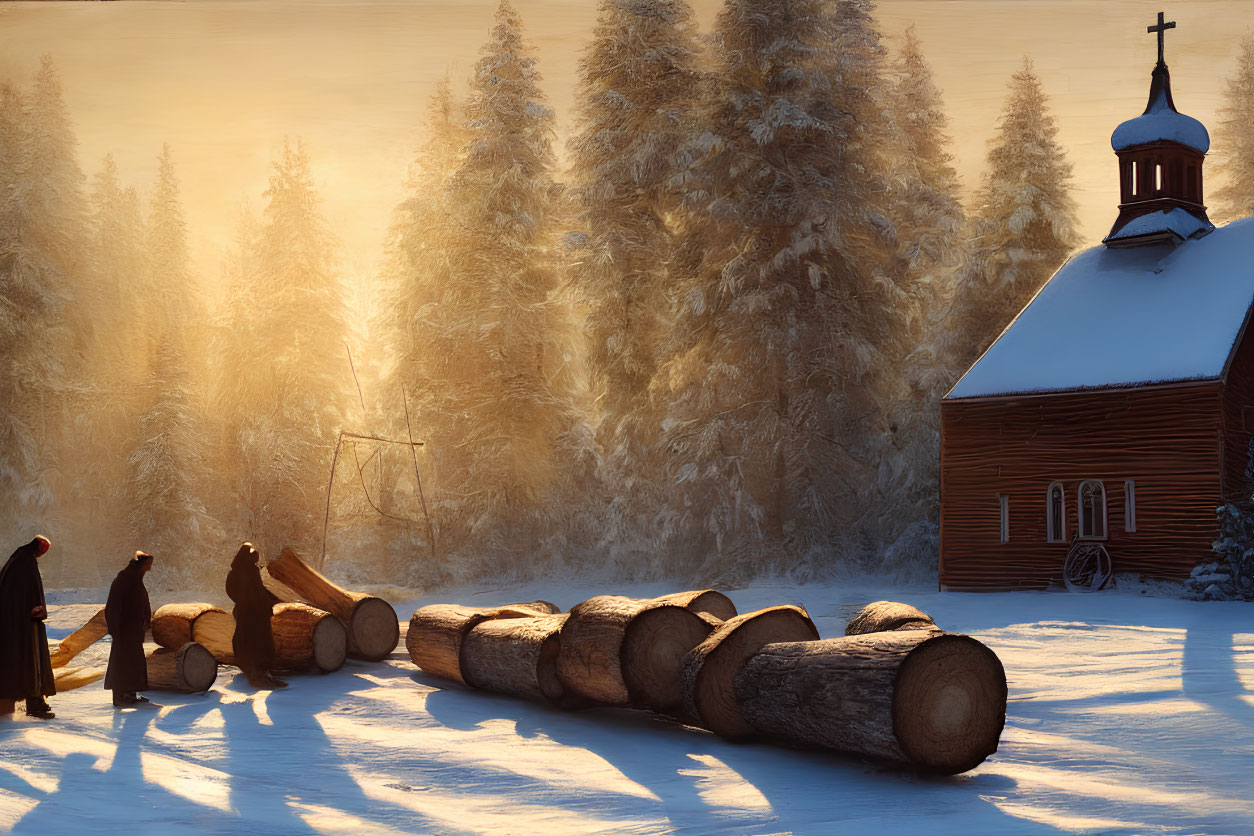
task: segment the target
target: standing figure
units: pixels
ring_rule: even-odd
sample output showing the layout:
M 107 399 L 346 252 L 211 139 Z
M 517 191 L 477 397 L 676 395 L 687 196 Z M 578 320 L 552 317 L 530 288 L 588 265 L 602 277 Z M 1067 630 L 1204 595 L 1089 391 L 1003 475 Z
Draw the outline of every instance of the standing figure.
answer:
M 18 548 L 0 570 L 0 700 L 26 700 L 26 714 L 43 719 L 50 719 L 54 716 L 45 698 L 56 693 L 44 621 L 48 613 L 37 560 L 50 549 L 50 541 L 41 535 L 29 543 Z
M 143 578 L 152 566 L 153 556 L 138 550 L 133 559 L 117 575 L 110 588 L 105 609 L 105 620 L 112 642 L 104 687 L 113 691 L 113 706 L 123 707 L 150 702 L 135 692 L 148 689 L 147 668 L 143 645 L 145 634 L 151 621 L 150 601 Z
M 285 687 L 287 683 L 269 676 L 269 668 L 273 662 L 274 648 L 271 621 L 272 607 L 280 601 L 262 583 L 258 563 L 258 553 L 251 544 L 245 542 L 235 556 L 226 579 L 226 592 L 235 605 L 232 612 L 235 622 L 235 628 L 232 643 L 237 666 L 241 669 L 250 684 L 257 688 L 268 689 Z

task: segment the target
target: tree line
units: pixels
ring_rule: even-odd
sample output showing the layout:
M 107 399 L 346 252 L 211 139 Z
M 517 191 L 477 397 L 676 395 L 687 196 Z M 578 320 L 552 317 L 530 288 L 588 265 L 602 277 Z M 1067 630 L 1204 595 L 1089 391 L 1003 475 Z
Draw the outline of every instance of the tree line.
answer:
M 258 213 L 241 213 L 221 302 L 210 303 L 192 263 L 173 152 L 164 147 L 145 203 L 107 156 L 89 180 L 78 166 L 74 134 L 51 59 L 45 59 L 28 90 L 0 87 L 0 390 L 0 490 L 5 531 L 47 530 L 67 562 L 61 578 L 111 572 L 116 557 L 138 546 L 161 556 L 159 585 L 193 585 L 221 567 L 232 543 L 249 538 L 267 555 L 287 544 L 319 555 L 325 520 L 333 570 L 361 581 L 426 584 L 577 571 L 732 582 L 763 572 L 803 579 L 841 569 L 930 573 L 936 549 L 939 399 L 1077 245 L 1070 165 L 1031 61 L 1013 75 L 976 199 L 964 208 L 941 95 L 912 29 L 891 53 L 875 25 L 873 0 L 727 0 L 709 35 L 700 33 L 684 0 L 605 0 L 582 59 L 564 165 L 554 147 L 557 126 L 518 13 L 504 0 L 464 93 L 447 80 L 437 85 L 403 200 L 394 210 L 369 321 L 354 321 L 305 146 L 290 141 L 273 164 Z M 1216 144 L 1227 183 L 1222 212 L 1248 214 L 1241 147 L 1254 49 L 1247 37 Z M 421 448 L 340 437 L 340 432 L 422 442 Z

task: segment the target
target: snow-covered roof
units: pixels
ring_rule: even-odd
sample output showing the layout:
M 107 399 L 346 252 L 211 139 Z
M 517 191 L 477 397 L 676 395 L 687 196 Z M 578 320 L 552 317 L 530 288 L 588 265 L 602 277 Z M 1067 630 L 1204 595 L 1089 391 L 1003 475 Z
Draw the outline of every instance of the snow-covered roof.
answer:
M 1151 99 L 1144 113 L 1119 125 L 1112 134 L 1111 143 L 1114 150 L 1118 152 L 1134 146 L 1165 140 L 1180 143 L 1203 153 L 1208 152 L 1210 140 L 1207 129 L 1200 121 L 1176 111 L 1171 97 L 1169 79 L 1165 65 L 1155 71 L 1156 78 L 1151 90 Z
M 1173 208 L 1146 214 L 1135 218 L 1127 223 L 1117 232 L 1107 237 L 1106 241 L 1119 241 L 1169 231 L 1181 239 L 1187 239 L 1203 231 L 1214 229 L 1212 224 L 1183 209 Z
M 1144 384 L 1221 378 L 1254 297 L 1254 218 L 1246 218 L 1175 246 L 1167 244 L 1115 249 L 1100 245 L 1073 256 L 1054 276 L 945 397 L 951 399 L 1129 386 Z

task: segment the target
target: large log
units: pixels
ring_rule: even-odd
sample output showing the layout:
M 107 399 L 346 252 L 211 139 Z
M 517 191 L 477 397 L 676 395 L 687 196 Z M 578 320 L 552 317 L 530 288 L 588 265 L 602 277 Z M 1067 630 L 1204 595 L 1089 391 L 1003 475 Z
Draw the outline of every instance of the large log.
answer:
M 733 602 L 725 595 L 715 590 L 696 590 L 669 594 L 660 596 L 654 600 L 664 603 L 673 604 L 686 608 L 694 612 L 707 614 L 720 621 L 725 621 L 737 616 L 738 612 Z
M 275 653 L 275 667 L 293 670 L 317 669 L 326 672 L 338 670 L 344 663 L 347 653 L 347 632 L 342 623 L 330 613 L 302 603 L 287 602 L 274 605 L 271 621 Z
M 735 693 L 742 715 L 757 731 L 791 740 L 913 765 L 928 772 L 955 774 L 975 767 L 996 750 L 1005 719 L 1007 688 L 1004 670 L 995 653 L 971 637 L 928 630 L 876 633 L 810 642 L 768 644 L 749 660 L 735 679 Z
M 382 599 L 362 593 L 350 592 L 333 583 L 303 562 L 292 549 L 284 549 L 278 557 L 268 563 L 266 568 L 269 575 L 289 587 L 305 602 L 335 615 L 346 627 L 349 641 L 349 655 L 370 661 L 379 661 L 387 657 L 397 646 L 399 639 L 399 621 L 393 607 Z
M 62 640 L 50 655 L 51 665 L 54 669 L 63 667 L 78 654 L 107 634 L 107 628 L 103 607 L 97 612 L 81 627 Z M 63 690 L 59 685 L 58 690 Z
M 564 690 L 558 678 L 556 669 L 560 643 L 560 631 L 568 616 L 564 613 L 519 617 L 501 617 L 478 621 L 462 637 L 459 654 L 459 670 L 464 682 L 473 687 L 526 698 L 541 699 L 557 704 L 563 704 Z
M 754 729 L 744 718 L 735 697 L 734 684 L 737 675 L 748 659 L 766 645 L 781 642 L 813 641 L 819 638 L 817 630 L 806 612 L 801 608 L 786 605 L 764 609 L 738 616 L 722 624 L 684 658 L 681 671 L 683 694 L 683 719 L 726 737 L 735 738 L 754 734 Z
M 233 615 L 215 607 L 201 613 L 192 624 L 192 642 L 198 644 L 208 651 L 219 664 L 235 664 L 235 658 L 233 654 L 233 636 L 235 628 L 235 621 Z
M 161 647 L 147 654 L 147 671 L 150 690 L 163 690 L 190 693 L 206 691 L 213 685 L 217 675 L 217 662 L 207 649 L 195 642 L 189 642 L 177 649 Z
M 690 647 L 683 646 L 688 640 L 699 642 L 708 632 L 709 625 L 704 617 L 685 608 L 659 599 L 637 599 L 608 595 L 591 598 L 573 607 L 562 630 L 557 672 L 565 691 L 592 703 L 611 706 L 636 705 L 649 708 L 671 704 L 673 695 L 665 677 L 677 671 Z M 633 670 L 632 679 L 640 698 L 635 700 L 624 674 L 629 668 Z M 666 610 L 636 624 L 642 614 L 653 609 Z M 674 631 L 673 641 L 664 635 L 669 628 Z
M 631 705 L 652 710 L 661 714 L 674 715 L 680 712 L 683 701 L 681 674 L 683 662 L 689 652 L 705 640 L 721 621 L 705 612 L 697 612 L 682 606 L 663 604 L 645 610 L 635 616 L 625 630 L 620 653 L 620 667 Z
M 535 617 L 549 614 L 524 605 L 482 608 L 448 604 L 437 604 L 419 608 L 412 616 L 406 632 L 406 648 L 413 663 L 426 673 L 466 684 L 461 671 L 461 647 L 466 635 L 481 622 L 499 618 L 516 618 Z
M 936 629 L 935 623 L 929 615 L 908 604 L 888 601 L 878 601 L 868 604 L 848 622 L 845 632 L 846 636 L 903 630 Z
M 222 609 L 207 603 L 174 603 L 161 606 L 153 613 L 151 629 L 154 642 L 163 647 L 178 649 L 193 639 L 194 624 L 199 617 L 209 612 L 226 613 Z

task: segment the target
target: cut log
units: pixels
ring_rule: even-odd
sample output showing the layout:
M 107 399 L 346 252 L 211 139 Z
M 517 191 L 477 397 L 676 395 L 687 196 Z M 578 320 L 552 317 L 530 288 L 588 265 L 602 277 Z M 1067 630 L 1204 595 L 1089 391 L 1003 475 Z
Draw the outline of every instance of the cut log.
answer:
M 106 669 L 102 667 L 61 667 L 55 670 L 54 678 L 57 694 L 73 690 L 92 684 L 102 679 L 106 673 Z
M 724 594 L 714 590 L 695 590 L 664 595 L 653 599 L 662 603 L 673 604 L 684 607 L 694 612 L 707 614 L 721 621 L 725 621 L 737 616 L 738 612 L 733 602 Z
M 193 639 L 193 625 L 198 618 L 208 612 L 224 613 L 226 611 L 207 603 L 174 603 L 160 606 L 153 615 L 151 629 L 154 642 L 163 647 L 178 649 Z
M 397 646 L 399 639 L 399 621 L 393 607 L 382 599 L 362 593 L 351 592 L 336 585 L 306 564 L 290 549 L 284 549 L 279 556 L 267 564 L 267 573 L 295 592 L 301 600 L 336 616 L 346 626 L 349 642 L 349 655 L 370 661 L 379 661 L 387 657 Z
M 419 608 L 412 616 L 406 632 L 406 648 L 413 663 L 425 673 L 467 684 L 461 672 L 460 652 L 465 637 L 478 623 L 499 618 L 514 618 L 535 617 L 550 614 L 520 606 L 480 608 L 448 604 L 437 604 Z
M 192 624 L 192 642 L 198 644 L 208 651 L 219 664 L 235 664 L 235 658 L 233 654 L 233 638 L 235 627 L 234 616 L 218 608 L 212 608 L 200 614 Z
M 908 604 L 888 601 L 876 601 L 867 605 L 849 621 L 845 632 L 847 636 L 903 630 L 937 629 L 933 619 L 925 613 Z
M 62 640 L 50 656 L 52 668 L 62 668 L 78 654 L 107 634 L 107 628 L 103 607 L 81 627 Z M 62 690 L 58 684 L 58 690 Z
M 217 662 L 207 649 L 195 642 L 189 642 L 177 649 L 159 648 L 147 654 L 147 671 L 150 690 L 163 690 L 190 693 L 207 691 L 217 678 Z
M 541 600 L 531 602 L 508 604 L 507 607 L 533 610 L 537 612 L 549 614 L 556 614 L 562 612 L 560 608 L 550 602 Z
M 652 708 L 671 704 L 671 691 L 664 679 L 671 670 L 677 672 L 688 649 L 682 646 L 687 640 L 698 640 L 708 633 L 708 624 L 703 616 L 663 599 L 637 599 L 618 596 L 597 596 L 574 606 L 562 630 L 557 674 L 565 691 L 590 703 L 611 706 L 634 706 Z M 645 619 L 637 628 L 633 626 L 642 614 L 653 609 L 664 609 L 669 612 Z M 638 690 L 634 696 L 624 675 L 630 666 L 632 683 Z M 675 629 L 673 641 L 659 630 Z
M 972 769 L 995 751 L 1004 725 L 1007 690 L 1004 670 L 995 653 L 971 637 L 928 630 L 873 633 L 821 641 L 768 644 L 747 662 L 735 681 L 735 693 L 743 716 L 758 731 L 808 745 L 816 745 L 912 765 L 929 772 L 953 774 Z
M 563 704 L 564 690 L 559 681 L 556 668 L 560 644 L 560 631 L 568 616 L 563 613 L 539 615 L 531 617 L 499 617 L 480 621 L 465 633 L 460 645 L 459 670 L 464 682 L 472 687 L 520 697 L 546 700 L 556 704 Z
M 344 663 L 347 653 L 347 633 L 342 623 L 328 612 L 302 603 L 281 603 L 274 606 L 271 621 L 274 643 L 276 667 L 293 670 L 317 669 L 326 672 L 338 670 Z
M 681 679 L 683 691 L 683 720 L 730 738 L 752 735 L 755 729 L 743 718 L 735 697 L 734 681 L 745 662 L 765 645 L 780 642 L 804 642 L 818 639 L 818 632 L 807 613 L 801 608 L 786 605 L 768 608 L 738 616 L 723 623 L 685 657 L 682 664 Z
M 683 703 L 683 691 L 681 677 L 683 662 L 688 653 L 706 639 L 713 630 L 723 622 L 704 612 L 697 612 L 682 606 L 663 604 L 645 610 L 634 617 L 626 628 L 622 644 L 620 666 L 631 705 L 669 715 L 679 714 Z

